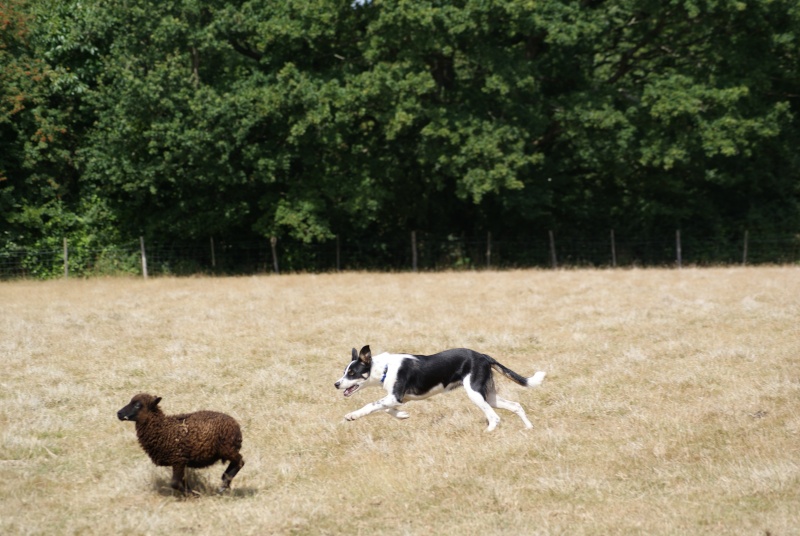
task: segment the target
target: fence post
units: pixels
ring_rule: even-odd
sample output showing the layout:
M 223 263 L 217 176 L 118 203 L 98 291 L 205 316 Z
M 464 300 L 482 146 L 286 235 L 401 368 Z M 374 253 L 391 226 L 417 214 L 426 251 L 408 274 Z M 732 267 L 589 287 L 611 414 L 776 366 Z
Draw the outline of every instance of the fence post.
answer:
M 279 267 L 277 254 L 276 247 L 277 241 L 277 237 L 273 235 L 270 239 L 270 241 L 273 263 L 273 267 L 274 273 L 279 274 Z
M 417 273 L 418 267 L 418 257 L 417 250 L 416 233 L 413 229 L 411 232 L 412 258 L 412 271 Z
M 548 231 L 549 236 L 550 248 L 552 268 L 556 270 L 558 265 L 557 262 L 556 251 L 555 247 L 554 236 L 552 229 Z
M 486 262 L 486 268 L 488 269 L 492 268 L 491 267 L 492 245 L 491 234 L 490 230 L 487 233 L 487 239 Z
M 615 246 L 615 236 L 614 231 L 615 230 L 611 229 L 610 234 L 611 243 L 612 263 L 612 267 L 615 268 L 617 267 L 616 249 Z
M 742 264 L 744 267 L 747 263 L 748 249 L 748 237 L 749 239 L 748 233 L 749 235 L 748 230 L 745 230 L 744 236 L 743 253 Z
M 678 269 L 682 268 L 682 258 L 681 243 L 680 230 L 676 230 L 676 260 Z
M 63 253 L 64 275 L 64 279 L 68 279 L 68 242 L 66 236 L 63 240 Z
M 212 235 L 210 238 L 210 245 L 211 259 L 212 269 L 216 269 L 215 249 L 214 240 Z
M 145 280 L 148 279 L 147 258 L 146 257 L 145 243 L 142 236 L 140 236 L 141 261 L 143 277 Z
M 336 238 L 336 270 L 337 272 L 341 271 L 340 260 L 340 237 L 337 233 Z

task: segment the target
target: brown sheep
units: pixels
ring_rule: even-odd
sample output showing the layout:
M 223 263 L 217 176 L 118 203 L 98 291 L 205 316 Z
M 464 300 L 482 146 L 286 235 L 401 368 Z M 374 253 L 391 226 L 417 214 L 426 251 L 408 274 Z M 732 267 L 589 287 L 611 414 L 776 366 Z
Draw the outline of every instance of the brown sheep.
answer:
M 184 478 L 185 467 L 198 468 L 207 467 L 219 461 L 231 461 L 222 476 L 221 493 L 229 489 L 233 478 L 244 465 L 244 461 L 239 451 L 242 444 L 242 435 L 240 427 L 235 419 L 223 413 L 206 411 L 166 416 L 157 405 L 162 399 L 145 393 L 140 393 L 133 397 L 130 403 L 117 412 L 118 419 L 135 422 L 138 441 L 154 463 L 159 466 L 171 466 L 173 470 L 171 485 L 174 489 L 187 493 L 191 492 Z

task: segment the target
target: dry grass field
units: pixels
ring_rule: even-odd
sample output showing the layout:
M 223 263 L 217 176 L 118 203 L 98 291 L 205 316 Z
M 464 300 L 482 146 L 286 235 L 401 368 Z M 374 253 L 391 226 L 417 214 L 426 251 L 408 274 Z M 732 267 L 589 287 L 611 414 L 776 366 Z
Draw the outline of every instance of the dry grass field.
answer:
M 356 273 L 225 278 L 106 279 L 0 282 L 0 534 L 427 534 L 719 534 L 784 535 L 800 533 L 800 269 L 791 267 L 662 270 L 531 271 L 395 274 Z M 346 423 L 343 415 L 383 395 L 370 388 L 346 400 L 334 387 L 354 348 L 369 343 L 374 351 L 429 353 L 462 345 L 487 353 L 524 375 L 545 369 L 549 376 L 541 388 L 527 390 L 498 377 L 500 393 L 523 404 L 535 428 L 527 431 L 515 415 L 502 411 L 499 429 L 486 434 L 483 416 L 461 390 L 406 405 L 412 417 L 402 422 L 380 413 Z M 192 472 L 191 480 L 203 495 L 189 499 L 170 492 L 170 469 L 155 467 L 137 444 L 133 423 L 117 421 L 116 412 L 141 390 L 161 396 L 167 414 L 213 408 L 235 416 L 243 427 L 245 464 L 228 496 L 215 495 L 223 464 Z

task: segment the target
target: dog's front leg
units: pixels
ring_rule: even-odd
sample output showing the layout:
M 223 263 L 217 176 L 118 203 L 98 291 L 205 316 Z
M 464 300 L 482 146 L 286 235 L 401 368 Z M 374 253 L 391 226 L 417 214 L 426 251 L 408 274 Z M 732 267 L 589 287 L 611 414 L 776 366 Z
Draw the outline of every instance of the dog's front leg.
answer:
M 394 412 L 399 414 L 405 412 L 397 412 L 395 408 L 401 405 L 392 394 L 379 400 L 366 405 L 358 410 L 345 415 L 345 420 L 350 421 L 363 417 L 375 412 L 382 411 Z

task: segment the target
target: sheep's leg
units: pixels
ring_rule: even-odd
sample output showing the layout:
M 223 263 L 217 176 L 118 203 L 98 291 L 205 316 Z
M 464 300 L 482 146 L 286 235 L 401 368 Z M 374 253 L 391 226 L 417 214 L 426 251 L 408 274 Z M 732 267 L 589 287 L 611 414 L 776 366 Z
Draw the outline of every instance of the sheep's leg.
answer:
M 189 488 L 188 484 L 185 480 L 185 465 L 174 465 L 173 468 L 173 474 L 171 483 L 171 487 L 176 490 L 188 493 L 191 491 Z
M 245 462 L 241 456 L 237 454 L 237 456 L 233 458 L 222 476 L 222 485 L 218 492 L 221 493 L 229 489 L 230 489 L 230 484 L 232 480 L 243 466 Z

